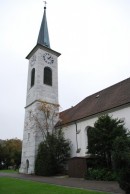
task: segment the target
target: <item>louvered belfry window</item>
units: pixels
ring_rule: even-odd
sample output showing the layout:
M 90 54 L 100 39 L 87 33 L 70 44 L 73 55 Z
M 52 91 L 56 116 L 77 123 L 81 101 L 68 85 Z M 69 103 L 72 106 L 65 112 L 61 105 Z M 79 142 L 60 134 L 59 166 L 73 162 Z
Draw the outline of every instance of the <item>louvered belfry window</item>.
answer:
M 51 68 L 47 67 L 45 67 L 44 70 L 44 84 L 51 86 L 52 86 L 52 72 Z

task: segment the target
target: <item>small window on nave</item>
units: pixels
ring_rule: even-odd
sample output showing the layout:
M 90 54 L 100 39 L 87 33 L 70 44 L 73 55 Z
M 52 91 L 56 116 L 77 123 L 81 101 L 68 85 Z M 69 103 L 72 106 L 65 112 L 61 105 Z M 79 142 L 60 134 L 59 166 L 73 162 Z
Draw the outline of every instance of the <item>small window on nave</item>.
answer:
M 35 82 L 35 68 L 33 68 L 31 72 L 31 87 L 34 86 Z
M 52 86 L 52 72 L 51 68 L 47 67 L 45 67 L 44 70 L 44 84 L 51 86 Z

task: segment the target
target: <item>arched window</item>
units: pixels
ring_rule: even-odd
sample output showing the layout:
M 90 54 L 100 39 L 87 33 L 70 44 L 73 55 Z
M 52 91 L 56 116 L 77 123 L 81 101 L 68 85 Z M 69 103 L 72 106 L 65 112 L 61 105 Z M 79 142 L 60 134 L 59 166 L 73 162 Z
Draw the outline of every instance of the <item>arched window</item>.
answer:
M 52 86 L 52 72 L 51 68 L 47 67 L 45 67 L 44 70 L 44 84 L 46 84 Z
M 28 175 L 29 164 L 29 160 L 27 158 L 26 163 L 26 172 Z
M 35 68 L 33 68 L 31 72 L 31 87 L 34 86 L 35 80 Z
M 86 155 L 88 150 L 87 145 L 88 147 L 88 131 L 91 127 L 92 126 L 87 126 L 85 127 L 84 136 L 84 140 L 85 146 L 84 144 L 85 149 L 85 153 Z M 86 151 L 86 147 L 87 149 Z

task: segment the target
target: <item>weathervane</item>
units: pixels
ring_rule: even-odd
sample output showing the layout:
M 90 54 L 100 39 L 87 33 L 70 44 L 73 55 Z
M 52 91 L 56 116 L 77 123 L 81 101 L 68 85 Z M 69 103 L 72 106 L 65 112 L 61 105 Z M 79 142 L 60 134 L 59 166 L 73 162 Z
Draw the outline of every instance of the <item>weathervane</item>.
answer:
M 43 1 L 45 5 L 45 9 L 46 7 L 47 2 L 45 1 Z

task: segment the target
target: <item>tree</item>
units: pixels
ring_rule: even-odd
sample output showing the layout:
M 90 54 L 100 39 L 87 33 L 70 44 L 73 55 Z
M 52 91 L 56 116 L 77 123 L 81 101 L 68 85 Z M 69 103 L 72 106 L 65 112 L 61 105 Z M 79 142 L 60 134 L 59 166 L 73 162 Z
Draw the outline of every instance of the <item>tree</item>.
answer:
M 2 168 L 8 168 L 10 166 L 15 166 L 17 168 L 19 167 L 21 160 L 21 155 L 22 145 L 22 141 L 16 138 L 17 139 L 2 140 L 0 144 L 0 162 L 2 165 L 1 169 Z
M 115 163 L 115 168 L 118 170 L 122 170 L 122 168 L 124 172 L 125 168 L 127 171 L 128 167 L 130 170 L 130 139 L 128 135 L 127 138 L 122 137 L 118 137 L 116 138 L 114 143 L 113 146 L 113 156 Z
M 70 156 L 70 142 L 64 138 L 63 134 L 61 130 L 54 130 L 56 131 L 50 134 L 49 132 L 46 137 L 46 138 L 39 146 L 38 152 L 35 165 L 35 173 L 38 175 L 48 176 L 55 175 L 61 173 L 63 173 L 65 169 L 65 166 Z
M 89 127 L 88 132 L 88 153 L 89 153 L 95 156 L 98 161 L 99 161 L 100 167 L 97 172 L 95 173 L 94 171 L 97 166 L 93 168 L 91 174 L 90 172 L 90 177 L 93 177 L 93 175 L 97 175 L 95 176 L 98 177 L 98 175 L 102 175 L 102 169 L 100 169 L 102 166 L 102 168 L 107 167 L 108 170 L 106 171 L 105 178 L 106 178 L 108 171 L 109 173 L 112 168 L 117 175 L 118 173 L 118 180 L 121 188 L 125 190 L 126 194 L 130 194 L 130 133 L 127 132 L 127 130 L 124 125 L 126 124 L 120 119 L 114 119 L 111 117 L 107 115 L 103 115 L 95 122 L 94 127 Z M 89 177 L 89 172 L 87 176 Z M 113 175 L 112 172 L 111 175 Z
M 99 159 L 102 164 L 103 162 L 104 167 L 111 169 L 113 168 L 113 153 L 115 153 L 115 141 L 119 138 L 127 139 L 128 133 L 127 135 L 127 130 L 124 126 L 124 121 L 123 121 L 120 119 L 114 119 L 110 116 L 108 115 L 104 115 L 100 117 L 99 117 L 97 121 L 94 123 L 94 127 L 89 127 L 88 132 L 88 153 L 92 154 L 93 155 Z
M 59 118 L 58 109 L 59 109 L 59 105 L 50 103 L 48 103 L 44 101 L 39 100 L 36 110 L 30 110 L 29 113 L 29 119 L 32 125 L 33 123 L 34 127 L 32 128 L 35 128 L 41 131 L 43 139 L 43 140 L 46 139 L 47 134 L 49 133 L 53 133 L 54 127 L 57 122 L 58 122 Z M 25 124 L 28 125 L 28 123 Z
M 126 191 L 126 194 L 129 194 L 130 192 L 130 137 L 128 136 L 127 138 L 119 137 L 117 137 L 114 143 L 114 153 L 113 153 L 115 164 L 116 171 L 118 172 L 119 176 L 119 181 L 120 187 Z
M 69 150 L 70 152 L 70 145 L 69 141 L 65 140 L 63 134 L 61 130 L 57 130 L 55 129 L 55 125 L 59 120 L 59 112 L 58 114 L 59 105 L 57 105 L 49 103 L 43 101 L 39 101 L 37 105 L 37 106 L 36 110 L 31 110 L 29 113 L 30 122 L 34 125 L 33 128 L 37 130 L 37 133 L 41 132 L 43 139 L 43 140 L 39 145 L 36 159 L 35 164 L 35 173 L 39 175 L 53 175 L 59 173 L 64 170 L 64 166 L 70 155 Z
M 3 143 L 2 139 L 0 142 L 0 168 L 1 170 L 4 166 L 4 150 L 2 145 Z

